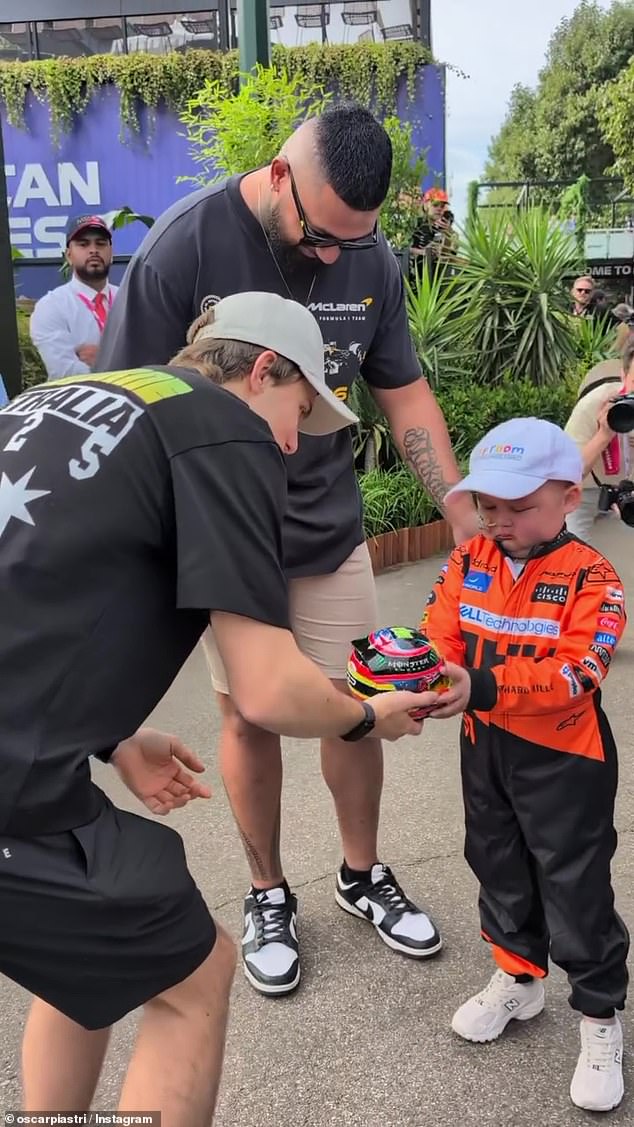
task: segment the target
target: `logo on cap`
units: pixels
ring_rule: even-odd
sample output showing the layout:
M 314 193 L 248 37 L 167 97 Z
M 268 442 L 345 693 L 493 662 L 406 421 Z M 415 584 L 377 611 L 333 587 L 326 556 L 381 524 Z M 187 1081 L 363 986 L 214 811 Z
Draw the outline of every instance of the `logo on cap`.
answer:
M 522 446 L 507 444 L 494 444 L 482 447 L 477 450 L 476 456 L 480 458 L 498 458 L 502 459 L 509 458 L 520 461 L 525 453 L 525 448 Z

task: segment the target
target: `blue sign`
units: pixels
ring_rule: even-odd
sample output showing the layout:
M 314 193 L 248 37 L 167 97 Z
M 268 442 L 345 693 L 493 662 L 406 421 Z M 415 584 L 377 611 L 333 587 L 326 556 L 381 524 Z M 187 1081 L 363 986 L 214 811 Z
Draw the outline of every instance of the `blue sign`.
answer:
M 118 91 L 109 85 L 96 91 L 86 109 L 78 116 L 71 134 L 62 135 L 57 148 L 51 138 L 49 107 L 28 94 L 24 129 L 8 125 L 4 105 L 0 107 L 3 128 L 11 242 L 25 258 L 54 258 L 64 250 L 64 230 L 69 216 L 89 212 L 105 212 L 127 206 L 142 214 L 158 217 L 165 209 L 196 187 L 190 183 L 176 182 L 180 176 L 193 176 L 200 170 L 191 157 L 183 126 L 172 112 L 163 107 L 152 115 L 140 109 L 141 132 L 138 136 L 129 134 L 122 141 Z M 414 144 L 425 154 L 430 172 L 423 187 L 445 180 L 445 76 L 443 67 L 429 66 L 420 69 L 414 98 L 410 103 L 404 79 L 401 83 L 397 103 L 399 117 L 412 123 Z M 20 293 L 35 298 L 60 281 L 54 269 L 24 269 L 16 268 Z M 141 223 L 135 223 L 114 233 L 115 254 L 133 254 L 147 231 Z

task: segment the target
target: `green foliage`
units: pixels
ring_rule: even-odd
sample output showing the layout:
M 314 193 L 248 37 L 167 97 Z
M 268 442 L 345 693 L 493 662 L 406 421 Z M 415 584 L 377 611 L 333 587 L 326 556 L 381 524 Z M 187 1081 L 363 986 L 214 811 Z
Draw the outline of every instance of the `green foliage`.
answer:
M 584 373 L 608 357 L 617 355 L 615 326 L 607 314 L 604 318 L 583 317 L 571 318 L 575 342 L 575 369 Z
M 384 235 L 393 247 L 399 249 L 411 246 L 413 234 L 421 213 L 421 184 L 428 167 L 425 156 L 417 152 L 412 141 L 412 125 L 401 121 L 397 116 L 391 115 L 384 119 L 383 124 L 391 140 L 393 153 L 392 173 L 389 191 L 380 213 L 380 222 Z
M 458 277 L 469 293 L 469 307 L 464 319 L 468 340 L 477 359 L 477 381 L 493 383 L 507 370 L 515 377 L 525 377 L 537 385 L 556 382 L 562 371 L 574 360 L 574 343 L 565 278 L 576 267 L 576 248 L 573 240 L 538 209 L 511 214 L 496 213 L 485 223 L 479 217 L 467 227 L 462 252 L 465 262 Z
M 388 423 L 375 401 L 365 380 L 359 379 L 351 386 L 348 402 L 349 407 L 357 416 L 359 421 L 353 441 L 353 450 L 356 464 L 361 464 L 364 472 L 368 472 L 380 464 L 383 467 L 392 465 L 399 460 L 399 455 L 394 443 Z
M 203 168 L 196 177 L 179 177 L 180 181 L 189 179 L 201 187 L 235 173 L 267 164 L 279 153 L 284 143 L 301 120 L 316 116 L 326 107 L 332 96 L 320 86 L 310 83 L 302 76 L 289 77 L 287 71 L 278 71 L 258 65 L 254 74 L 244 75 L 244 84 L 230 98 L 220 80 L 207 80 L 202 88 L 188 103 L 180 118 L 186 127 L 192 159 Z
M 585 173 L 572 185 L 567 188 L 561 197 L 559 205 L 559 217 L 563 220 L 574 220 L 575 226 L 575 237 L 577 245 L 578 265 L 580 271 L 585 271 L 585 246 L 586 232 L 591 218 L 592 210 L 590 206 L 590 182 Z
M 463 378 L 472 352 L 472 320 L 469 315 L 471 297 L 460 272 L 453 276 L 441 270 L 431 271 L 425 269 L 420 272 L 414 285 L 406 282 L 407 300 L 410 330 L 424 371 L 432 387 L 436 388 L 442 378 Z
M 364 528 L 366 537 L 373 537 L 402 528 L 415 527 L 426 523 L 438 516 L 433 504 L 407 469 L 403 465 L 390 471 L 374 469 L 358 478 L 364 505 Z
M 557 383 L 541 387 L 536 386 L 530 379 L 514 377 L 511 373 L 505 373 L 495 386 L 484 386 L 473 383 L 467 377 L 461 382 L 453 381 L 445 383 L 437 390 L 436 395 L 445 417 L 455 453 L 459 460 L 466 461 L 472 450 L 489 429 L 511 418 L 540 417 L 564 426 L 575 402 L 579 381 L 578 376 L 562 377 Z
M 599 101 L 599 115 L 604 137 L 611 147 L 615 158 L 614 171 L 623 177 L 626 186 L 630 192 L 634 191 L 634 61 L 621 72 L 616 80 L 608 84 L 602 89 Z
M 517 84 L 512 91 L 506 116 L 498 134 L 491 142 L 488 161 L 485 171 L 485 180 L 527 180 L 537 178 L 538 171 L 535 155 L 530 146 L 530 139 L 534 137 L 536 109 L 536 94 L 525 86 Z
M 238 52 L 225 53 L 192 49 L 159 56 L 141 53 L 51 59 L 34 62 L 0 62 L 0 100 L 5 104 L 10 124 L 23 126 L 26 96 L 30 89 L 38 99 L 50 103 L 52 128 L 55 136 L 68 132 L 99 86 L 115 85 L 119 90 L 122 127 L 138 134 L 140 127 L 140 115 L 145 110 L 152 113 L 162 102 L 177 113 L 182 112 L 206 82 L 217 82 L 228 97 L 237 91 L 239 78 Z M 311 45 L 292 48 L 277 44 L 272 47 L 272 66 L 277 74 L 286 73 L 309 87 L 331 87 L 336 94 L 368 104 L 374 98 L 377 109 L 384 113 L 394 112 L 399 81 L 404 77 L 412 98 L 418 67 L 433 61 L 430 52 L 419 43 L 396 42 L 391 44 Z
M 467 192 L 467 220 L 471 221 L 476 217 L 479 192 L 478 185 L 478 181 L 474 180 L 469 182 Z
M 602 113 L 603 89 L 627 67 L 634 50 L 634 4 L 629 0 L 616 0 L 608 10 L 592 0 L 582 0 L 572 17 L 562 21 L 551 39 L 546 60 L 535 91 L 519 86 L 513 91 L 504 123 L 491 145 L 486 173 L 486 179 L 575 179 L 584 174 L 592 179 L 609 174 L 614 161 L 613 138 Z M 631 145 L 632 132 L 623 131 L 623 150 Z
M 46 381 L 47 374 L 39 353 L 31 340 L 29 330 L 30 312 L 18 308 L 17 315 L 18 336 L 21 357 L 22 377 L 23 389 L 34 386 Z

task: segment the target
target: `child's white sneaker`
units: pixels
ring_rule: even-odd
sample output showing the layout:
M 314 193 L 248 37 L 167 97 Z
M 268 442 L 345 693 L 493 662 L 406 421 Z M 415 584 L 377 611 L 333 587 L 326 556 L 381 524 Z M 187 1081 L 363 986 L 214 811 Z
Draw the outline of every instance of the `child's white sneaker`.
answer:
M 498 1038 L 511 1020 L 528 1020 L 538 1015 L 544 1008 L 545 995 L 543 981 L 536 978 L 527 983 L 517 983 L 514 978 L 501 970 L 497 970 L 486 987 L 462 1005 L 456 1012 L 452 1020 L 452 1029 L 463 1038 L 476 1042 L 488 1042 Z
M 624 1091 L 622 1068 L 623 1044 L 622 1026 L 617 1016 L 614 1023 L 600 1024 L 584 1019 L 580 1022 L 581 1050 L 570 1088 L 571 1101 L 578 1107 L 590 1111 L 608 1111 L 618 1106 L 623 1097 Z

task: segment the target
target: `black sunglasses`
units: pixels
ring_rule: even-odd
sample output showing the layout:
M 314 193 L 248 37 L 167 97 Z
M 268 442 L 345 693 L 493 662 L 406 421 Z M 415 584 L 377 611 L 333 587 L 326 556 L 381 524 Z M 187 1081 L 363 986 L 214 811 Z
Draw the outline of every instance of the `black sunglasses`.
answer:
M 287 162 L 293 198 L 303 232 L 302 244 L 317 248 L 330 248 L 335 247 L 342 249 L 358 250 L 371 248 L 377 245 L 378 239 L 378 222 L 375 222 L 372 232 L 368 235 L 355 239 L 340 239 L 325 232 L 318 231 L 312 227 L 306 217 L 296 185 L 290 164 Z

